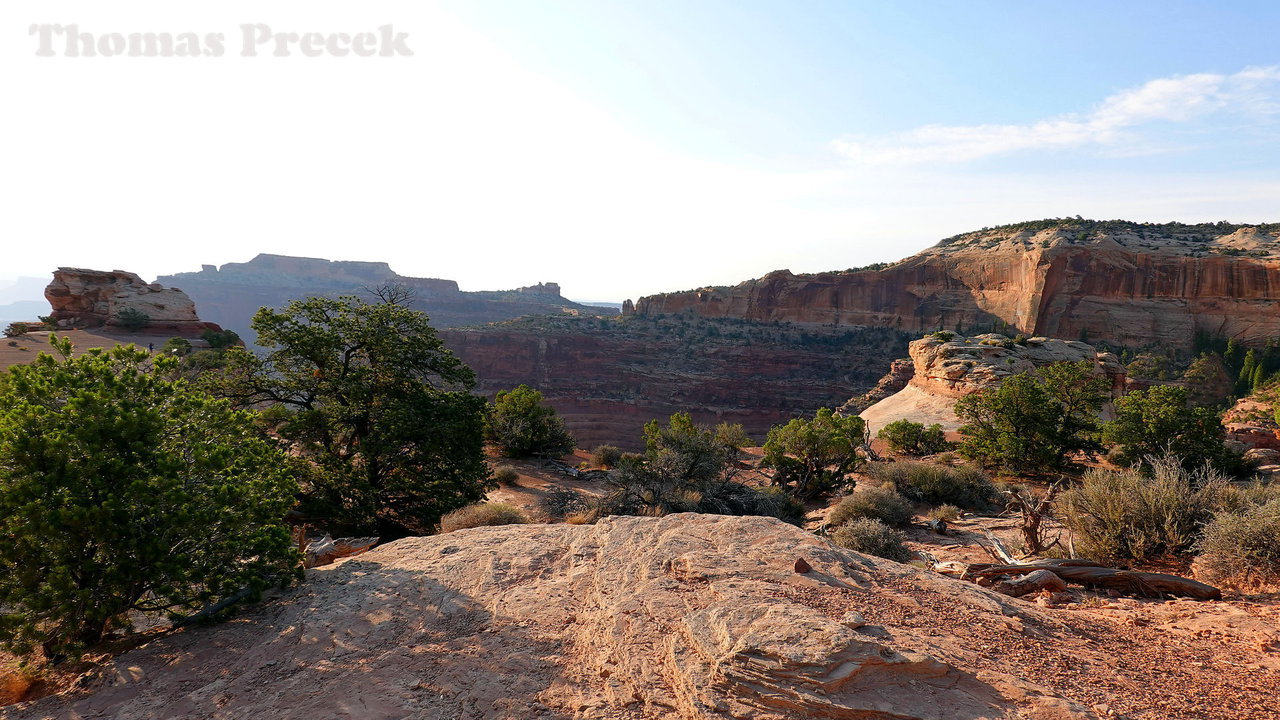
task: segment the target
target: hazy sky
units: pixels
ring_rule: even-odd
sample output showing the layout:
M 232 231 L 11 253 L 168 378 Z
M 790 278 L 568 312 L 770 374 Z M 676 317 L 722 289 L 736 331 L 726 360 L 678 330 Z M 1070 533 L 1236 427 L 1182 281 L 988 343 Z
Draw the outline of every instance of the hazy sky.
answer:
M 845 2 L 718 0 L 299 1 L 194 3 L 6 0 L 0 6 L 0 239 L 0 290 L 18 275 L 45 277 L 57 265 L 130 269 L 147 277 L 247 259 L 260 252 L 388 262 L 402 274 L 457 279 L 464 289 L 497 289 L 557 280 L 572 299 L 611 300 L 757 277 L 773 269 L 825 271 L 900 258 L 957 232 L 1019 220 L 1072 215 L 1158 221 L 1280 221 L 1280 5 L 1260 2 Z M 41 56 L 41 25 L 57 23 L 93 36 L 74 41 L 113 51 L 111 33 L 197 34 L 202 57 L 67 56 L 66 36 L 50 34 L 52 57 Z M 273 56 L 275 38 L 286 33 L 360 34 L 391 24 L 412 56 L 306 56 L 299 40 L 285 57 Z M 258 55 L 242 57 L 246 23 Z M 205 37 L 220 32 L 221 54 Z

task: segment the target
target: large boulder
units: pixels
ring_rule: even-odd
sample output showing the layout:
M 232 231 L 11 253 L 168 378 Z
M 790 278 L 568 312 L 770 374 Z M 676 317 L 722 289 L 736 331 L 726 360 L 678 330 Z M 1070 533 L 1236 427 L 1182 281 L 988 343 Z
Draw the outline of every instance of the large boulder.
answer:
M 1083 342 L 1037 337 L 1017 341 L 996 333 L 965 337 L 948 332 L 932 333 L 909 344 L 912 367 L 909 382 L 901 390 L 872 404 L 860 413 L 873 432 L 896 419 L 906 419 L 927 424 L 941 424 L 945 430 L 957 430 L 962 423 L 954 412 L 955 400 L 999 385 L 1005 378 L 1060 362 L 1090 362 L 1097 376 L 1106 378 L 1110 397 L 1114 400 L 1125 393 L 1125 369 L 1116 356 Z
M 53 279 L 45 290 L 45 296 L 52 308 L 51 314 L 59 328 L 105 328 L 113 330 L 122 330 L 121 314 L 131 310 L 143 313 L 150 319 L 146 327 L 148 333 L 196 336 L 208 329 L 221 329 L 216 324 L 200 321 L 194 302 L 181 290 L 143 281 L 137 274 L 120 270 L 106 271 L 63 267 L 54 272 Z

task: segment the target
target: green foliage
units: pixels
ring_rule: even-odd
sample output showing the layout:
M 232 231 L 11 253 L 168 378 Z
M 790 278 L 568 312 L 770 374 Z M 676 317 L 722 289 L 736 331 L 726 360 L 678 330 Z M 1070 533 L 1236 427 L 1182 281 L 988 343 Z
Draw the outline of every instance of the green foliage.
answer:
M 1280 583 L 1280 498 L 1266 504 L 1249 506 L 1238 510 L 1218 513 L 1205 529 L 1196 549 L 1201 553 L 1196 564 L 1205 569 L 1215 582 L 1229 582 L 1236 585 L 1267 584 Z
M 173 337 L 168 339 L 160 349 L 162 355 L 173 357 L 187 357 L 192 351 L 192 345 L 187 339 L 180 337 Z
M 623 454 L 621 449 L 612 445 L 598 445 L 592 452 L 592 463 L 598 467 L 607 468 L 615 467 L 619 462 Z
M 1059 363 L 1007 378 L 995 388 L 961 398 L 955 406 L 956 413 L 966 423 L 960 430 L 963 437 L 959 450 L 962 455 L 987 465 L 1001 467 L 1017 472 L 1041 473 L 1062 470 L 1071 466 L 1070 455 L 1077 452 L 1094 453 L 1102 448 L 1097 441 L 1097 415 L 1106 399 L 1106 380 L 1095 376 L 1093 362 L 1083 361 L 1078 363 Z
M 498 391 L 489 414 L 485 429 L 486 439 L 493 443 L 508 457 L 527 457 L 531 456 L 558 457 L 573 451 L 575 442 L 554 409 L 544 405 L 542 393 L 525 385 L 521 385 L 511 391 Z
M 861 464 L 862 459 L 857 452 L 864 440 L 865 422 L 858 416 L 840 417 L 827 408 L 820 408 L 812 420 L 794 419 L 783 426 L 776 426 L 769 431 L 760 467 L 774 469 L 773 480 L 775 485 L 786 488 L 795 496 L 802 499 L 816 498 L 844 487 L 847 476 Z
M 5 329 L 3 335 L 8 338 L 14 338 L 23 336 L 28 332 L 29 328 L 28 323 L 22 322 L 11 322 Z
M 494 473 L 494 477 L 500 484 L 507 485 L 515 483 L 519 477 L 518 471 L 513 467 L 509 465 L 503 465 L 495 469 Z
M 832 532 L 831 538 L 837 545 L 854 551 L 904 563 L 910 560 L 912 556 L 910 551 L 904 544 L 905 534 L 888 526 L 879 520 L 869 518 L 855 519 Z
M 42 352 L 31 364 L 12 367 L 0 387 L 0 538 L 0 641 L 18 653 L 40 645 L 51 660 L 75 654 L 101 641 L 110 626 L 125 624 L 130 611 L 152 611 L 181 616 L 247 588 L 252 592 L 295 578 L 301 568 L 283 519 L 298 486 L 288 472 L 288 456 L 256 427 L 254 417 L 173 379 L 174 359 L 156 358 L 132 346 L 96 351 L 72 359 L 69 340 L 51 338 L 57 357 Z
M 151 320 L 150 316 L 146 313 L 135 308 L 125 308 L 118 313 L 114 319 L 115 323 L 129 332 L 137 332 L 150 324 Z
M 608 478 L 613 490 L 597 504 L 593 514 L 663 515 L 675 512 L 696 512 L 735 515 L 766 515 L 797 523 L 803 520 L 804 506 L 777 489 L 752 487 L 737 481 L 739 450 L 730 443 L 733 434 L 696 425 L 687 413 L 676 413 L 670 417 L 665 427 L 655 420 L 646 424 L 644 431 L 647 450 L 645 455 L 623 454 Z
M 491 485 L 483 449 L 485 400 L 471 393 L 475 374 L 442 345 L 425 314 L 405 308 L 403 295 L 393 288 L 381 290 L 373 303 L 354 297 L 316 298 L 291 302 L 283 311 L 261 308 L 251 323 L 267 353 L 261 357 L 236 346 L 225 351 L 226 366 L 212 378 L 211 385 L 240 404 L 276 403 L 291 410 L 278 431 L 317 467 L 306 497 L 316 512 L 350 524 L 354 532 L 390 537 L 429 531 L 444 513 L 481 499 Z
M 910 500 L 933 505 L 952 504 L 966 509 L 983 510 L 990 508 L 997 497 L 997 490 L 990 480 L 978 469 L 970 466 L 953 467 L 921 462 L 881 462 L 870 464 L 865 472 L 878 482 L 892 484 L 902 495 Z
M 1065 524 L 1075 533 L 1077 549 L 1083 556 L 1100 561 L 1139 560 L 1186 554 L 1196 543 L 1202 527 L 1221 506 L 1228 483 L 1224 477 L 1208 469 L 1188 471 L 1177 458 L 1167 455 L 1147 463 L 1148 473 L 1136 468 L 1115 472 L 1094 469 L 1087 473 L 1080 484 L 1070 489 L 1059 498 L 1058 505 L 1063 511 Z
M 716 442 L 725 447 L 738 451 L 754 444 L 752 440 L 746 433 L 742 424 L 735 423 L 721 422 L 714 427 L 714 435 Z
M 1115 401 L 1116 419 L 1103 427 L 1103 441 L 1119 447 L 1111 455 L 1117 463 L 1127 466 L 1142 464 L 1149 458 L 1169 453 L 1178 457 L 1190 468 L 1208 463 L 1221 470 L 1233 470 L 1238 461 L 1225 447 L 1225 432 L 1218 414 L 1206 407 L 1187 408 L 1187 389 L 1178 386 L 1160 385 L 1131 393 Z
M 529 523 L 528 517 L 520 509 L 506 503 L 480 503 L 461 508 L 445 514 L 440 521 L 440 531 L 448 533 L 457 530 L 485 526 L 497 526 Z
M 832 511 L 828 517 L 828 523 L 832 526 L 844 525 L 853 519 L 872 518 L 891 526 L 902 526 L 910 523 L 913 513 L 910 503 L 893 488 L 886 486 L 861 489 L 844 498 Z
M 943 342 L 949 342 L 957 337 L 956 333 L 944 330 L 940 330 L 930 334 L 930 337 L 934 338 Z
M 886 442 L 892 452 L 919 456 L 936 454 L 952 449 L 952 444 L 945 439 L 945 433 L 939 423 L 926 428 L 923 424 L 904 419 L 900 419 L 887 424 L 878 432 L 877 437 Z
M 1225 365 L 1220 356 L 1215 353 L 1204 353 L 1194 359 L 1183 374 L 1182 381 L 1188 392 L 1188 401 L 1192 406 L 1212 408 L 1221 406 L 1231 393 L 1232 382 Z
M 226 349 L 240 344 L 240 338 L 238 334 L 231 330 L 220 330 L 206 329 L 201 335 L 201 339 L 208 343 L 210 347 L 215 350 Z

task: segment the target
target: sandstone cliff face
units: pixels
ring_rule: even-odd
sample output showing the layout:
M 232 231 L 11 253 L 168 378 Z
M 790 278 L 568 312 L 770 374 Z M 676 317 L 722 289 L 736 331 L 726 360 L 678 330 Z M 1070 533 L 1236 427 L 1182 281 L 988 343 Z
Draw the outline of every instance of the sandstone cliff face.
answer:
M 216 324 L 202 321 L 197 315 L 195 303 L 181 289 L 165 287 L 158 283 L 146 283 L 136 274 L 119 270 L 103 271 L 64 267 L 57 270 L 44 293 L 52 308 L 52 315 L 59 328 L 99 328 L 118 329 L 120 314 L 128 310 L 137 310 L 151 318 L 146 330 L 151 333 L 172 333 L 178 335 L 197 336 L 206 329 L 220 329 Z
M 617 310 L 580 305 L 560 297 L 560 286 L 555 283 L 543 283 L 511 291 L 462 292 L 454 280 L 399 276 L 384 262 L 355 262 L 261 254 L 246 263 L 226 263 L 220 268 L 206 264 L 201 271 L 159 277 L 160 282 L 181 284 L 199 304 L 205 317 L 239 333 L 248 343 L 255 337 L 248 324 L 260 307 L 281 308 L 293 300 L 317 296 L 362 295 L 368 289 L 389 283 L 402 285 L 414 294 L 413 308 L 427 312 L 436 328 L 483 324 L 511 319 L 528 314 L 551 313 L 616 314 Z
M 797 718 L 892 718 L 903 720 L 1096 717 L 1060 689 L 1040 686 L 1063 674 L 1048 667 L 1068 647 L 1095 662 L 1084 638 L 1099 631 L 1067 613 L 1060 617 L 969 583 L 837 548 L 820 538 L 771 518 L 679 514 L 662 518 L 606 518 L 597 524 L 488 527 L 398 541 L 335 565 L 310 571 L 305 585 L 228 624 L 186 630 L 122 655 L 81 684 L 80 694 L 10 708 L 7 717 L 224 718 L 336 719 L 463 718 L 778 720 Z M 797 557 L 812 567 L 806 574 L 794 571 Z
M 771 426 L 847 401 L 851 391 L 870 389 L 889 362 L 906 350 L 906 337 L 889 330 L 791 328 L 752 323 L 687 319 L 656 319 L 538 318 L 480 328 L 442 330 L 443 342 L 477 373 L 480 393 L 490 396 L 524 383 L 541 391 L 584 449 L 603 443 L 638 450 L 643 423 L 678 412 L 689 412 L 695 421 L 707 424 L 741 423 L 750 437 L 761 443 Z
M 1126 392 L 1125 369 L 1116 356 L 1082 342 L 1033 337 L 1020 344 L 1000 334 L 985 334 L 970 338 L 941 333 L 910 342 L 909 348 L 912 370 L 909 382 L 898 392 L 868 407 L 860 413 L 874 432 L 889 422 L 906 419 L 927 424 L 939 423 L 947 430 L 957 430 L 962 423 L 954 412 L 955 401 L 962 397 L 999 385 L 1005 378 L 1056 363 L 1088 361 L 1094 365 L 1096 375 L 1107 378 L 1112 399 L 1120 397 Z
M 885 269 L 801 275 L 780 271 L 737 285 L 640 298 L 632 311 L 639 316 L 689 312 L 708 317 L 731 317 L 842 325 L 886 326 L 913 332 L 960 328 L 965 331 L 989 328 L 1053 337 L 1103 339 L 1114 344 L 1135 347 L 1157 344 L 1190 347 L 1196 332 L 1235 338 L 1249 345 L 1280 335 L 1280 255 L 1275 227 L 1150 225 L 1064 221 L 1055 224 L 1031 223 L 958 236 Z

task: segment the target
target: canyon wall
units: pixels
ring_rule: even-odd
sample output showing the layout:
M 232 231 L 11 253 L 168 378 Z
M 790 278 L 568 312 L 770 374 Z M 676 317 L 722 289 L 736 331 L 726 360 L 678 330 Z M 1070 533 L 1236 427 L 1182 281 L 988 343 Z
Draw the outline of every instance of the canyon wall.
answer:
M 563 418 L 582 448 L 604 443 L 639 450 L 642 426 L 649 420 L 687 411 L 699 423 L 738 422 L 757 443 L 762 443 L 770 427 L 813 412 L 821 406 L 837 407 L 853 392 L 869 389 L 895 356 L 905 353 L 907 337 L 885 329 L 854 329 L 800 328 L 756 323 L 678 318 L 647 319 L 643 318 L 534 318 L 480 328 L 457 328 L 440 331 L 445 344 L 478 374 L 480 393 L 489 396 L 524 383 L 539 390 Z
M 962 235 L 883 269 L 796 275 L 784 270 L 731 287 L 719 287 L 642 297 L 629 312 L 643 317 L 677 313 L 816 324 L 883 326 L 918 333 L 939 329 L 996 330 L 1063 338 L 1093 339 L 1134 348 L 1156 344 L 1190 348 L 1197 331 L 1257 345 L 1280 334 L 1280 245 L 1275 227 L 1155 225 L 1063 221 L 1055 223 L 1029 223 Z

